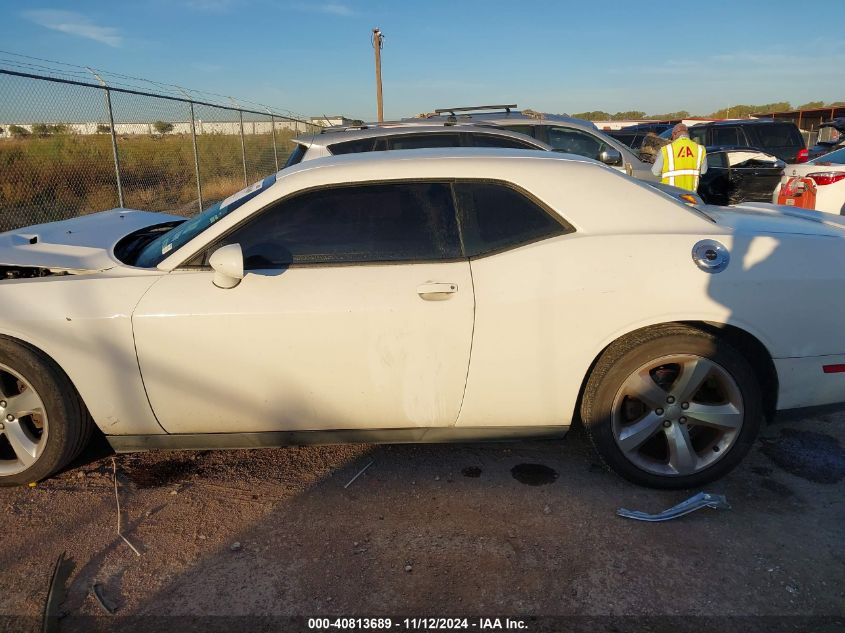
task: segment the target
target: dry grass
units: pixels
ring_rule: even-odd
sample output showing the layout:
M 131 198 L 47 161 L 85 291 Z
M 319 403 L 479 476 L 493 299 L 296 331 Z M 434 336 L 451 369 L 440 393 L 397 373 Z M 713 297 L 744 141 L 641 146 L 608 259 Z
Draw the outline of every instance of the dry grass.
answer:
M 110 137 L 106 135 L 89 135 L 59 134 L 54 136 L 0 139 L 0 230 L 61 219 L 117 207 L 118 202 L 115 171 Z M 117 138 L 125 206 L 144 210 L 175 211 L 189 214 L 198 211 L 193 148 L 189 135 L 148 136 L 138 135 Z M 200 135 L 197 142 L 204 207 L 244 187 L 244 172 L 240 137 L 229 135 Z M 244 137 L 248 181 L 252 182 L 276 170 L 271 134 Z M 278 130 L 276 135 L 279 164 L 283 164 L 292 148 L 292 132 Z

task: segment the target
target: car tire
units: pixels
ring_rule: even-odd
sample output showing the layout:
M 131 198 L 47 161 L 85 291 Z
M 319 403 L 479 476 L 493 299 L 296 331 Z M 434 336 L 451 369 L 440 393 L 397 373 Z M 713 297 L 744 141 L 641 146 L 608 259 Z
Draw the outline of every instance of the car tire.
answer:
M 581 417 L 592 444 L 607 466 L 628 480 L 649 487 L 667 489 L 694 488 L 720 478 L 737 466 L 751 448 L 764 418 L 761 389 L 751 365 L 736 348 L 714 334 L 683 325 L 667 325 L 637 331 L 611 344 L 599 357 L 588 379 L 582 398 Z M 699 378 L 702 386 L 690 394 Z
M 26 344 L 0 336 L 0 453 L 0 486 L 23 485 L 45 479 L 75 459 L 86 445 L 93 429 L 93 423 L 82 401 L 70 380 L 57 364 L 40 351 Z M 17 454 L 26 454 L 22 460 Z

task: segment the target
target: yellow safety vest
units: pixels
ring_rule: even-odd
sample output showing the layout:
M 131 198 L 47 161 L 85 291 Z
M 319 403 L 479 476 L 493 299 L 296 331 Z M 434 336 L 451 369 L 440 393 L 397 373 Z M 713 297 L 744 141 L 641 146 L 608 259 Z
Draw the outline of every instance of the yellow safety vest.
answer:
M 698 186 L 701 167 L 706 156 L 706 151 L 703 146 L 687 138 L 682 137 L 661 148 L 663 160 L 661 179 L 662 183 L 689 190 L 696 191 Z

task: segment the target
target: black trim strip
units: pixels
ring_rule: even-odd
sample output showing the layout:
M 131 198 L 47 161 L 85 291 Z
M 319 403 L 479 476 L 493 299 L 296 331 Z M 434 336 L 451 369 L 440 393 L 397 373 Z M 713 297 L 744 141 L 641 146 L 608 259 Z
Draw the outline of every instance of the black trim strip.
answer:
M 169 450 L 205 450 L 277 447 L 296 445 L 322 445 L 356 443 L 386 444 L 391 443 L 449 443 L 472 442 L 503 442 L 527 439 L 560 439 L 568 432 L 569 425 L 555 426 L 489 427 L 446 427 L 379 429 L 347 429 L 233 433 L 132 435 L 106 436 L 113 449 L 119 453 L 164 449 Z

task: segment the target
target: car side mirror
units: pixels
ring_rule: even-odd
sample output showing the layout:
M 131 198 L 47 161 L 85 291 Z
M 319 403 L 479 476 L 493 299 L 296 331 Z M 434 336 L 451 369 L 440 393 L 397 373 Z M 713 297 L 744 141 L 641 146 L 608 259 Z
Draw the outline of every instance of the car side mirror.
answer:
M 599 159 L 602 163 L 613 166 L 617 166 L 622 164 L 622 156 L 620 152 L 614 148 L 608 147 L 600 152 Z
M 214 251 L 209 259 L 209 264 L 215 273 L 213 280 L 214 285 L 220 288 L 228 289 L 236 287 L 244 277 L 244 265 L 242 249 L 239 244 L 231 244 L 221 247 Z

